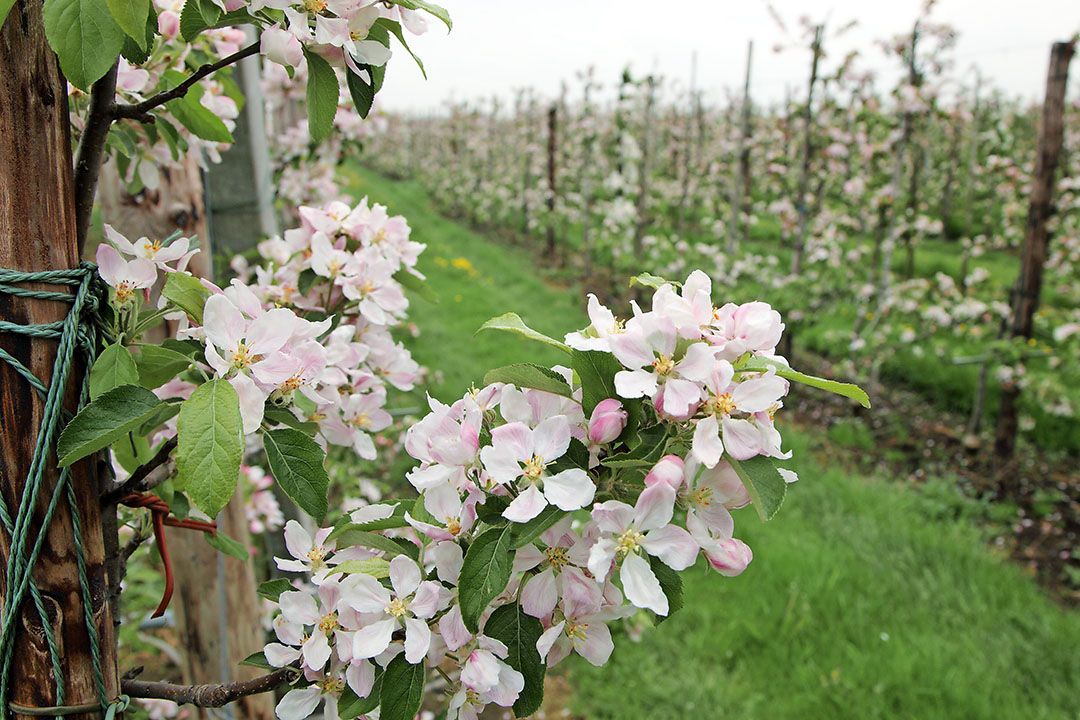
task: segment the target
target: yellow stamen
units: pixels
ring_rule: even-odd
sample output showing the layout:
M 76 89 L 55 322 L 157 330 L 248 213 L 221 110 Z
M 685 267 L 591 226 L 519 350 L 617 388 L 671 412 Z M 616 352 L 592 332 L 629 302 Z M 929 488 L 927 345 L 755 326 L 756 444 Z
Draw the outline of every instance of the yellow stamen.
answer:
M 390 615 L 396 618 L 401 618 L 406 614 L 408 607 L 407 601 L 402 599 L 395 599 L 390 602 L 385 611 Z
M 307 558 L 311 563 L 312 569 L 318 569 L 324 566 L 325 552 L 321 546 L 316 546 L 307 552 Z
M 568 620 L 564 631 L 569 638 L 584 641 L 586 638 L 586 634 L 588 627 L 588 623 L 579 623 Z
M 624 557 L 629 554 L 637 551 L 644 539 L 644 535 L 635 529 L 631 528 L 620 535 L 617 540 L 617 554 Z
M 340 626 L 336 612 L 331 612 L 321 618 L 318 624 L 318 628 L 323 632 L 328 635 L 340 627 Z
M 557 571 L 569 564 L 569 560 L 567 552 L 564 548 L 558 547 L 550 547 L 545 551 L 545 555 L 550 566 Z
M 652 362 L 652 364 L 656 373 L 662 376 L 668 376 L 674 369 L 675 364 L 672 358 L 668 356 L 661 356 Z
M 542 458 L 536 455 L 534 455 L 525 462 L 523 469 L 524 477 L 528 480 L 534 482 L 539 479 L 543 472 L 545 464 Z

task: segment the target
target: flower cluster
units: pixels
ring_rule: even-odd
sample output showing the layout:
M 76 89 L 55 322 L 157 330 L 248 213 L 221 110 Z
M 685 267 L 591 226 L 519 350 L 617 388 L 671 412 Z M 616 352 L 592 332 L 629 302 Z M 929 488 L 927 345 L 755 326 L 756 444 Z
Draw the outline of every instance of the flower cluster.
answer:
M 473 390 L 451 405 L 430 399 L 431 412 L 407 431 L 406 451 L 420 463 L 406 476 L 419 495 L 415 502 L 368 506 L 312 536 L 293 522 L 284 532 L 292 559 L 278 559 L 279 569 L 305 573 L 305 582 L 280 596 L 275 641 L 264 651 L 270 665 L 299 667 L 297 682 L 277 708 L 282 720 L 306 718 L 320 703 L 375 708 L 376 678 L 426 663 L 447 681 L 448 718 L 473 718 L 490 702 L 529 715 L 537 698 L 536 673 L 575 652 L 597 666 L 606 663 L 614 648 L 610 624 L 644 609 L 662 617 L 675 611 L 679 575 L 701 558 L 722 576 L 739 575 L 753 558 L 749 547 L 735 537 L 731 511 L 754 502 L 763 517 L 772 516 L 795 474 L 774 464 L 785 457 L 773 419 L 789 386 L 781 374 L 795 375 L 775 352 L 783 327 L 779 315 L 764 303 L 714 306 L 708 279 L 696 271 L 682 286 L 650 277 L 656 289 L 649 312 L 637 308 L 625 323 L 590 297 L 590 328 L 568 335 L 565 343 L 543 338 L 569 352 L 571 367 L 510 366 L 495 373 L 506 380 Z M 514 328 L 535 339 L 542 336 L 521 323 Z M 507 634 L 508 615 L 516 630 Z

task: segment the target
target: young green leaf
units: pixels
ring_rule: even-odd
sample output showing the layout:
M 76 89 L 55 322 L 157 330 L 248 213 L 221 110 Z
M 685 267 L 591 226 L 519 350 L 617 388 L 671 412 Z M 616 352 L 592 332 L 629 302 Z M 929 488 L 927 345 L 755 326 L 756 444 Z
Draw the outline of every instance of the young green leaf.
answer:
M 232 143 L 233 137 L 221 119 L 200 102 L 205 89 L 198 82 L 190 87 L 182 97 L 169 101 L 166 105 L 172 114 L 181 124 L 198 137 L 208 141 Z M 165 85 L 170 88 L 178 85 L 186 78 L 182 72 L 169 70 L 164 73 L 163 80 Z M 179 273 L 170 273 L 171 276 Z
M 668 280 L 662 277 L 647 273 L 643 273 L 632 277 L 629 284 L 632 287 L 637 284 L 657 290 L 665 284 L 679 287 L 683 283 Z
M 105 348 L 96 360 L 90 371 L 90 393 L 91 399 L 96 399 L 110 390 L 123 385 L 139 385 L 139 374 L 134 360 L 129 350 L 123 345 L 116 343 Z
M 388 556 L 404 555 L 412 557 L 415 561 L 418 557 L 418 550 L 415 545 L 407 541 L 399 542 L 394 539 L 376 533 L 353 529 L 346 525 L 344 530 L 335 539 L 336 547 L 340 549 L 357 545 L 384 552 Z
M 432 15 L 444 23 L 448 30 L 452 30 L 452 20 L 447 10 L 439 5 L 423 0 L 392 0 L 395 4 L 408 9 L 425 11 Z
M 656 623 L 659 624 L 684 607 L 684 596 L 681 576 L 658 558 L 650 555 L 649 560 L 650 566 L 660 585 L 661 589 L 668 600 L 669 611 L 666 616 L 656 615 Z
M 237 393 L 227 380 L 215 379 L 198 387 L 182 405 L 177 422 L 178 443 L 176 456 L 179 485 L 188 495 L 194 504 L 212 518 L 228 503 L 236 488 L 243 452 L 243 429 Z
M 365 698 L 358 698 L 353 690 L 347 686 L 342 693 L 338 702 L 338 712 L 340 720 L 352 720 L 370 713 L 379 706 L 382 685 L 383 669 L 376 664 L 374 682 L 371 689 Z
M 483 381 L 485 385 L 496 383 L 505 383 L 514 385 L 520 388 L 531 388 L 570 398 L 572 394 L 571 389 L 563 377 L 553 370 L 531 363 L 518 363 L 491 370 L 486 373 Z
M 748 460 L 738 461 L 726 454 L 725 457 L 743 482 L 762 521 L 770 520 L 782 506 L 786 492 L 786 482 L 779 472 L 773 460 L 765 456 L 756 456 Z
M 609 398 L 618 398 L 614 382 L 615 374 L 624 369 L 615 357 L 609 353 L 598 351 L 583 351 L 575 349 L 571 351 L 571 365 L 577 375 L 582 388 L 582 410 L 588 418 L 598 403 Z
M 105 0 L 112 16 L 121 29 L 143 49 L 147 48 L 146 35 L 146 22 L 150 9 L 150 0 Z
M 325 453 L 313 439 L 301 431 L 290 428 L 283 428 L 268 431 L 263 434 L 264 445 L 271 472 L 280 488 L 306 512 L 317 519 L 321 519 L 327 512 L 327 495 L 329 479 L 324 466 Z
M 183 310 L 198 324 L 202 324 L 203 309 L 210 294 L 209 290 L 195 277 L 186 273 L 174 272 L 167 274 L 166 281 L 162 289 L 162 295 L 178 307 Z
M 309 130 L 311 139 L 318 144 L 328 137 L 333 127 L 333 122 L 337 112 L 339 88 L 337 77 L 329 63 L 319 55 L 309 51 L 305 48 L 304 52 L 308 66 L 308 75 L 306 91 Z
M 257 592 L 259 596 L 271 601 L 276 602 L 282 593 L 290 591 L 294 589 L 291 583 L 283 577 L 262 582 L 258 587 Z
M 868 394 L 856 385 L 831 380 L 806 374 L 795 370 L 781 363 L 761 357 L 750 357 L 746 362 L 736 365 L 737 371 L 766 371 L 770 368 L 774 368 L 778 376 L 854 400 L 866 408 L 871 408 L 871 403 Z
M 83 408 L 66 426 L 58 439 L 56 452 L 59 466 L 64 467 L 106 447 L 125 436 L 155 412 L 161 401 L 150 391 L 134 385 L 123 385 L 107 392 Z
M 215 533 L 204 533 L 207 543 L 223 554 L 230 556 L 242 561 L 246 561 L 250 555 L 247 550 L 241 543 L 219 531 Z
M 490 319 L 478 329 L 477 333 L 486 330 L 500 330 L 514 333 L 535 341 L 542 342 L 570 354 L 571 348 L 563 343 L 545 335 L 527 326 L 518 314 L 510 312 Z
M 112 17 L 105 0 L 45 0 L 43 10 L 45 33 L 50 46 L 59 58 L 65 78 L 81 90 L 88 91 L 91 85 L 111 69 L 124 43 L 125 33 Z
M 260 668 L 270 670 L 277 670 L 277 668 L 270 664 L 263 651 L 259 651 L 248 656 L 241 661 L 240 665 Z
M 137 368 L 137 382 L 150 390 L 159 387 L 190 367 L 192 363 L 191 358 L 174 350 L 157 345 L 145 345 L 140 348 L 138 358 L 134 361 Z
M 535 647 L 544 630 L 539 620 L 524 613 L 518 603 L 497 607 L 485 623 L 484 634 L 503 643 L 508 648 L 507 664 L 524 676 L 524 687 L 513 707 L 515 717 L 523 718 L 531 715 L 539 710 L 543 702 L 546 665 Z
M 511 575 L 514 553 L 512 552 L 514 529 L 512 523 L 502 528 L 491 528 L 480 534 L 469 547 L 464 559 L 459 578 L 459 600 L 464 624 L 473 633 L 478 632 L 479 620 L 489 603 L 505 589 Z
M 512 540 L 512 545 L 514 549 L 520 548 L 534 541 L 548 529 L 568 514 L 554 505 L 548 505 L 535 517 L 531 520 L 518 526 Z
M 379 706 L 380 710 L 380 720 L 413 720 L 420 710 L 424 692 L 425 663 L 410 664 L 405 658 L 404 654 L 399 654 L 388 664 L 382 678 Z
M 401 285 L 429 303 L 438 304 L 439 297 L 426 281 L 418 277 L 407 270 L 403 269 L 394 274 L 393 278 Z
M 180 33 L 183 39 L 189 42 L 195 38 L 199 33 L 215 24 L 221 15 L 221 9 L 210 0 L 186 0 L 181 11 L 180 22 Z
M 347 560 L 334 566 L 330 574 L 340 573 L 349 574 L 364 574 L 369 575 L 377 579 L 383 579 L 389 577 L 389 562 L 383 558 L 370 558 L 366 559 Z
M 406 41 L 405 36 L 400 23 L 396 21 L 385 18 L 379 18 L 375 24 L 381 26 L 394 35 L 410 55 L 421 71 L 423 77 L 427 80 L 426 70 L 421 59 L 412 50 Z

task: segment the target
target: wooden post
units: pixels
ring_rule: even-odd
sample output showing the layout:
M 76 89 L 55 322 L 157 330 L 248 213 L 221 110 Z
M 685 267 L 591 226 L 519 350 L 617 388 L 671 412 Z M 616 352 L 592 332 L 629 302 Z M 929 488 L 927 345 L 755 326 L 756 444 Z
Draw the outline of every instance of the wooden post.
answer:
M 556 231 L 554 215 L 556 205 L 557 183 L 557 136 L 558 108 L 556 104 L 552 103 L 548 110 L 547 117 L 547 179 L 548 191 L 546 201 L 547 214 L 546 241 L 546 250 L 549 261 L 554 264 L 556 248 Z
M 976 76 L 968 151 L 966 178 L 966 231 L 969 238 L 975 237 L 974 227 L 976 215 L 975 208 L 976 199 L 975 182 L 979 153 L 980 113 L 980 93 L 982 77 L 977 68 L 975 72 Z
M 1056 174 L 1063 143 L 1064 125 L 1064 100 L 1067 88 L 1069 65 L 1075 51 L 1075 40 L 1052 45 L 1038 144 L 1020 272 L 1013 290 L 1011 318 L 1009 332 L 1013 338 L 1032 338 L 1034 316 L 1039 304 L 1044 266 L 1046 260 L 1049 241 L 1047 223 L 1054 211 L 1053 205 Z M 1012 382 L 1003 385 L 995 439 L 995 454 L 1006 459 L 1014 453 L 1018 423 L 1018 403 L 1020 388 Z
M 750 193 L 750 147 L 749 143 L 752 131 L 752 106 L 750 96 L 750 87 L 753 50 L 753 40 L 748 41 L 743 97 L 742 102 L 742 119 L 737 151 L 738 169 L 733 186 L 734 190 L 731 205 L 731 222 L 728 234 L 728 253 L 734 253 L 739 242 L 745 238 L 742 228 L 742 219 L 745 197 Z
M 824 26 L 819 25 L 815 27 L 814 39 L 812 43 L 812 63 L 806 105 L 804 109 L 804 133 L 802 153 L 802 161 L 797 189 L 796 206 L 798 213 L 798 222 L 791 267 L 791 275 L 798 275 L 801 270 L 801 265 L 809 219 L 810 209 L 808 200 L 806 196 L 809 190 L 810 172 L 814 149 L 813 140 L 813 98 L 818 76 L 819 62 L 822 55 L 822 42 Z
M 655 95 L 656 81 L 654 76 L 650 74 L 646 80 L 646 93 L 644 109 L 640 164 L 639 165 L 639 184 L 636 205 L 636 211 L 637 217 L 633 240 L 633 246 L 635 257 L 639 258 L 643 257 L 644 248 L 643 243 L 645 232 L 648 226 L 650 180 L 652 153 L 651 141 Z
M 41 2 L 18 0 L 0 30 L 0 125 L 0 267 L 24 271 L 66 270 L 78 264 L 75 199 L 66 84 L 44 34 Z M 62 656 L 60 661 L 66 688 L 65 705 L 98 702 L 78 577 L 71 519 L 66 499 L 59 503 L 33 574 L 43 598 Z M 118 694 L 116 643 L 109 588 L 120 579 L 108 574 L 99 493 L 99 473 L 94 459 L 75 464 L 70 480 L 77 499 L 93 606 L 90 610 L 98 633 L 107 697 L 111 702 Z M 43 402 L 29 384 L 6 363 L 0 364 L 0 492 L 12 514 L 18 508 L 43 413 Z M 22 605 L 15 642 L 10 701 L 33 707 L 53 706 L 57 701 L 48 651 L 37 612 L 28 598 Z M 56 351 L 56 341 L 0 332 L 0 345 L 48 384 Z M 65 317 L 67 304 L 0 295 L 0 318 L 19 324 L 52 322 Z M 34 507 L 34 526 L 40 526 L 45 505 L 58 477 L 53 456 L 49 458 L 40 497 Z M 87 369 L 79 364 L 73 369 L 65 398 L 66 407 L 73 410 L 77 401 L 78 379 Z M 11 538 L 0 531 L 0 562 L 8 562 Z M 101 718 L 100 712 L 67 716 L 73 718 Z M 8 579 L 5 573 L 0 585 L 5 592 Z
M 915 115 L 910 112 L 904 112 L 904 145 L 909 152 L 911 163 L 907 193 L 904 231 L 903 238 L 906 254 L 905 277 L 910 278 L 914 276 L 915 268 L 915 253 L 913 233 L 911 226 L 918 209 L 918 200 L 919 180 L 922 164 L 923 149 L 921 145 L 913 142 Z M 912 31 L 908 59 L 908 79 L 911 86 L 917 88 L 921 86 L 921 77 L 917 65 L 917 45 L 919 37 L 919 21 L 917 20 Z

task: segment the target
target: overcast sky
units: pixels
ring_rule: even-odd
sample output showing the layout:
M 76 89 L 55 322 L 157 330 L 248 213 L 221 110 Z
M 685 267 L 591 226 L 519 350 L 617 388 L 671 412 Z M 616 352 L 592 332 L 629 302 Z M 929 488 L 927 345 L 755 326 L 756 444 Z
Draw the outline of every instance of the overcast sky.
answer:
M 782 99 L 786 86 L 805 87 L 809 52 L 790 49 L 777 55 L 771 48 L 784 38 L 768 14 L 763 0 L 683 0 L 679 3 L 636 0 L 442 0 L 455 20 L 451 34 L 435 20 L 429 32 L 411 43 L 429 69 L 427 82 L 403 52 L 395 53 L 380 100 L 384 109 L 426 111 L 440 107 L 448 99 L 466 100 L 486 96 L 511 97 L 514 89 L 527 86 L 554 97 L 565 78 L 574 92 L 580 89 L 573 79 L 577 71 L 594 65 L 599 82 L 610 88 L 627 62 L 640 73 L 655 70 L 686 85 L 690 78 L 692 52 L 698 52 L 698 84 L 713 101 L 742 82 L 747 39 L 755 42 L 752 94 L 757 103 Z M 1029 98 L 1041 98 L 1050 44 L 1080 31 L 1080 0 L 940 0 L 931 19 L 952 24 L 960 33 L 955 55 L 960 71 L 976 65 L 995 87 Z M 910 30 L 922 0 L 776 0 L 775 6 L 792 30 L 801 14 L 837 26 L 854 19 L 859 27 L 825 48 L 835 63 L 851 48 L 861 51 L 864 68 L 878 69 L 883 80 L 893 81 L 892 64 L 872 42 Z

